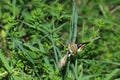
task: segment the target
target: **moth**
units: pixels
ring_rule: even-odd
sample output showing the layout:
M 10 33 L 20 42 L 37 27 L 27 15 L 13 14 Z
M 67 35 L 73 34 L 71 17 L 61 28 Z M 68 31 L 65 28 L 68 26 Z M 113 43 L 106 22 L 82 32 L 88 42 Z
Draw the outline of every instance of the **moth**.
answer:
M 72 55 L 73 55 L 73 56 L 77 54 L 77 52 L 83 51 L 82 50 L 89 42 L 84 43 L 80 44 L 76 44 L 72 42 L 71 41 L 68 45 L 68 50 L 65 56 L 63 56 L 60 60 L 58 64 L 58 67 L 61 69 L 66 63 L 68 58 Z
M 73 55 L 73 56 L 78 54 L 76 53 L 82 51 L 87 44 L 91 42 L 100 38 L 101 37 L 97 37 L 92 40 L 84 43 L 78 44 L 74 44 L 76 43 L 70 42 L 68 45 L 68 50 L 65 56 L 63 56 L 60 60 L 58 64 L 58 67 L 61 69 L 66 63 L 68 58 L 72 55 Z

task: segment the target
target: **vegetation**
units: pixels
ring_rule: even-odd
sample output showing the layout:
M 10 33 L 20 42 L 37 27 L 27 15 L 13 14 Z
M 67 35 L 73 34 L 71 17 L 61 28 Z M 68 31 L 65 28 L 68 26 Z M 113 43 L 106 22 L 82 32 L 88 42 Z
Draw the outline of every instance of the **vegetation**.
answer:
M 25 0 L 1 0 L 0 5 L 0 79 L 3 80 L 120 80 L 120 51 L 120 32 L 119 34 L 120 28 L 120 5 L 119 7 L 120 1 L 118 0 L 64 0 L 66 1 L 60 0 L 29 0 L 31 1 Z M 82 51 L 77 54 L 77 56 L 73 56 L 69 58 L 66 65 L 61 69 L 58 68 L 58 63 L 60 58 L 66 54 L 68 45 L 70 41 L 77 43 L 82 43 L 87 41 L 91 41 Z M 98 40 L 92 41 L 96 37 L 100 37 Z

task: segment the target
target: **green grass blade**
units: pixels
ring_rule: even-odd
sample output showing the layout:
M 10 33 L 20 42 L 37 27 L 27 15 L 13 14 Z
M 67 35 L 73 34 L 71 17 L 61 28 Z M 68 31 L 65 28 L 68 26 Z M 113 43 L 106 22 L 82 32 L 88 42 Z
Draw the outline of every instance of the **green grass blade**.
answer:
M 40 40 L 40 41 L 49 36 L 53 33 L 62 29 L 62 27 L 64 27 L 65 26 L 67 22 L 64 23 L 54 30 L 48 33 L 48 32 L 43 29 L 38 27 L 39 28 L 37 28 L 31 24 L 30 24 L 26 22 L 21 22 L 23 23 L 30 27 L 31 28 L 36 29 L 44 33 L 45 34 Z M 44 26 L 43 24 L 42 26 Z
M 20 42 L 20 41 L 17 40 L 13 38 L 13 42 L 16 44 L 18 48 L 22 50 L 22 51 L 26 57 L 33 65 L 34 70 L 40 80 L 40 77 L 38 73 L 37 72 L 34 61 L 32 58 L 26 51 Z
M 45 49 L 44 48 L 42 43 L 38 40 L 37 41 L 39 46 L 39 50 L 44 53 L 46 53 Z
M 16 14 L 15 8 L 16 10 L 15 6 L 16 8 L 16 0 L 13 0 L 12 4 L 13 6 L 12 7 L 13 13 L 14 19 Z
M 85 31 L 85 21 L 83 20 L 82 30 L 82 34 L 81 39 L 82 37 L 82 43 L 84 41 L 84 37 Z
M 104 6 L 104 2 L 105 1 L 101 0 L 99 2 L 99 7 L 105 18 L 107 18 L 107 15 L 104 9 L 106 8 L 104 8 L 105 4 Z
M 81 80 L 92 80 L 90 79 L 98 76 L 100 75 L 88 75 L 82 78 L 79 79 Z
M 75 2 L 75 0 L 73 0 L 73 14 L 72 23 L 72 27 L 74 34 L 73 32 L 73 37 L 72 41 L 75 42 L 76 41 L 77 33 L 77 21 L 78 17 L 77 12 L 77 8 Z
M 103 80 L 111 80 L 114 75 L 118 72 L 120 71 L 119 69 L 117 69 L 113 70 L 110 74 L 107 74 L 106 78 Z
M 52 35 L 49 37 L 51 41 L 53 46 L 53 49 L 54 53 L 53 51 L 54 54 L 56 63 L 58 64 L 58 57 L 55 44 L 54 40 L 52 36 Z
M 105 61 L 99 60 L 89 60 L 83 59 L 79 59 L 79 61 L 83 61 L 87 62 L 85 61 L 90 62 L 94 62 L 103 63 L 116 65 L 120 66 L 120 63 L 116 62 Z
M 20 48 L 26 57 L 30 62 L 32 62 L 33 65 L 34 63 L 34 62 L 32 58 L 30 56 L 25 50 L 21 43 L 19 43 L 21 42 L 13 38 L 13 42 L 19 47 L 17 48 Z
M 0 49 L 0 57 L 5 67 L 11 75 L 12 71 L 12 70 L 8 63 L 7 59 L 6 58 L 1 51 Z
M 30 49 L 30 50 L 35 51 L 41 51 L 39 49 L 27 43 L 22 44 Z
M 2 62 L 4 65 L 4 66 L 7 70 L 12 76 L 14 80 L 18 80 L 17 79 L 16 75 L 15 77 L 12 70 L 8 63 L 8 61 L 6 57 L 5 57 L 1 51 L 0 49 L 0 58 Z

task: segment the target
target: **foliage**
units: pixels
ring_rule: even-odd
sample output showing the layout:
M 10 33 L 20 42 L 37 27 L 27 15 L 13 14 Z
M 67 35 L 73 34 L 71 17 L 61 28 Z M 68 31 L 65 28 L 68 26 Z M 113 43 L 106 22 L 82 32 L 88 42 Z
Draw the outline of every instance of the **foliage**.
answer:
M 29 0 L 31 1 L 23 0 L 1 0 L 0 5 L 0 64 L 0 79 L 5 80 L 22 80 L 20 79 L 27 80 L 115 80 L 119 80 L 120 74 L 119 75 L 120 69 L 119 71 L 120 63 L 120 57 L 119 52 L 120 48 L 119 44 L 120 36 L 119 30 L 120 32 L 120 23 L 119 25 L 120 15 L 119 0 L 109 0 L 109 2 L 106 0 L 67 0 L 63 1 L 59 0 Z M 72 56 L 68 61 L 66 65 L 60 70 L 58 66 L 59 59 L 66 54 L 67 50 L 68 42 L 73 40 L 73 42 L 80 43 L 88 41 L 91 41 L 85 48 L 82 52 L 78 53 L 76 57 Z M 95 37 L 100 37 L 98 40 L 92 41 Z

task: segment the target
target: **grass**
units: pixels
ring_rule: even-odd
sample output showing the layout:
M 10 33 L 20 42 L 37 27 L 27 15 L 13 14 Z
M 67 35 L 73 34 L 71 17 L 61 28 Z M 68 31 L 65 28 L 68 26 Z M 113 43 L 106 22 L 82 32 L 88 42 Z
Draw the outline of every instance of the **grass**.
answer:
M 6 1 L 2 0 L 0 4 L 0 62 L 0 79 L 3 80 L 61 80 L 119 80 L 120 74 L 119 75 L 120 69 L 119 71 L 120 63 L 120 54 L 119 56 L 120 44 L 119 42 L 120 38 L 120 32 L 119 34 L 120 29 L 119 18 L 120 20 L 119 0 L 109 0 L 109 2 L 106 0 L 70 0 L 62 1 L 58 0 L 52 1 L 47 0 L 41 1 L 33 0 L 29 1 L 15 0 L 10 1 L 10 0 Z M 88 41 L 92 41 L 84 48 L 85 49 L 76 55 L 78 56 L 71 56 L 68 60 L 65 66 L 61 69 L 58 68 L 58 63 L 61 57 L 65 55 L 67 51 L 68 43 L 71 41 L 77 43 L 82 43 Z M 96 37 L 101 37 L 98 39 L 93 41 Z

